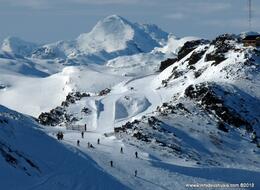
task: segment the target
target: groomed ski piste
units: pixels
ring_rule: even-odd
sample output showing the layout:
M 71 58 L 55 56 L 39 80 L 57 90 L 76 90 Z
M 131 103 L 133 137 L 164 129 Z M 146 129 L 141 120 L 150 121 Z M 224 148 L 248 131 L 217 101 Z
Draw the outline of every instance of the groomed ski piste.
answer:
M 253 183 L 254 187 L 239 189 L 258 189 L 260 185 L 260 163 L 259 156 L 260 150 L 251 140 L 251 134 L 243 128 L 229 127 L 233 124 L 227 124 L 228 132 L 221 131 L 216 127 L 221 119 L 214 111 L 209 111 L 200 105 L 202 101 L 190 98 L 187 90 L 190 85 L 199 85 L 205 81 L 218 94 L 232 92 L 230 96 L 225 96 L 225 102 L 237 112 L 248 111 L 245 115 L 246 119 L 259 119 L 259 106 L 260 94 L 259 57 L 252 53 L 252 49 L 242 47 L 240 43 L 235 43 L 231 40 L 230 44 L 235 44 L 235 48 L 225 54 L 227 59 L 217 65 L 212 65 L 214 61 L 205 61 L 205 57 L 216 49 L 213 45 L 201 44 L 169 67 L 159 72 L 160 61 L 170 58 L 176 58 L 181 47 L 188 41 L 200 40 L 191 36 L 180 39 L 170 35 L 168 41 L 153 39 L 152 43 L 144 47 L 148 52 L 137 53 L 136 49 L 132 49 L 133 55 L 129 55 L 129 44 L 119 43 L 113 47 L 109 47 L 109 43 L 102 44 L 93 40 L 92 45 L 79 45 L 80 49 L 76 50 L 95 54 L 94 59 L 98 56 L 102 57 L 104 64 L 60 64 L 60 57 L 44 59 L 45 54 L 35 54 L 31 57 L 24 58 L 0 58 L 0 104 L 5 106 L 0 106 L 0 165 L 2 169 L 0 173 L 1 189 L 12 190 L 46 190 L 55 190 L 59 189 L 74 190 L 97 189 L 177 190 L 192 189 L 189 185 L 204 184 L 224 185 L 228 184 Z M 115 22 L 121 37 L 133 38 L 132 30 L 139 32 L 135 40 L 141 43 L 140 36 L 144 31 L 120 17 L 114 15 L 98 23 L 94 30 L 99 30 L 98 35 L 105 36 L 107 22 Z M 37 117 L 44 112 L 49 113 L 58 106 L 70 117 L 69 121 L 61 119 L 57 125 L 42 125 L 30 116 Z M 192 53 L 206 51 L 193 65 L 202 74 L 198 77 L 193 76 L 195 71 L 188 66 Z M 69 102 L 68 94 L 77 92 L 89 94 Z M 246 52 L 254 57 L 254 64 L 244 67 Z M 95 53 L 103 48 L 109 53 L 116 51 L 119 56 Z M 84 57 L 80 51 L 77 61 L 88 62 L 90 56 Z M 78 38 L 96 38 L 93 31 Z M 166 114 L 162 110 L 173 104 L 174 110 Z M 114 129 L 120 128 L 128 123 L 126 131 L 117 133 Z M 66 49 L 64 56 L 75 56 L 74 51 Z M 208 189 L 238 189 L 238 187 L 212 187 Z M 58 132 L 63 132 L 64 136 L 63 140 L 57 140 L 56 136 Z M 259 133 L 259 122 L 256 121 L 252 128 Z M 244 103 L 241 108 L 236 102 L 240 100 Z M 153 48 L 155 41 L 162 46 Z M 55 43 L 44 47 L 56 48 Z M 122 48 L 126 48 L 128 53 L 120 52 Z M 91 49 L 96 42 L 97 50 Z M 60 106 L 64 100 L 67 106 Z M 92 144 L 94 148 L 89 148 L 88 143 Z M 243 49 L 238 54 L 236 49 Z M 156 118 L 150 124 L 151 118 Z M 87 131 L 83 127 L 86 123 Z M 100 138 L 100 145 L 96 142 Z M 113 160 L 113 167 L 109 164 Z M 110 90 L 101 94 L 106 89 Z

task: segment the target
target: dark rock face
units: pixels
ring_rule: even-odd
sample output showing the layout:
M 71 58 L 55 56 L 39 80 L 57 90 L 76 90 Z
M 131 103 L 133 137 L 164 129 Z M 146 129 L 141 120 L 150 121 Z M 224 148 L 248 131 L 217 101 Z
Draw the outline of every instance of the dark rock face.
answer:
M 68 119 L 68 117 L 64 114 L 66 114 L 65 109 L 61 107 L 55 107 L 57 108 L 53 109 L 48 113 L 48 112 L 43 113 L 42 112 L 38 118 L 39 119 L 39 123 L 43 125 L 48 125 L 55 126 L 63 122 L 63 121 Z
M 193 41 L 189 41 L 185 43 L 183 47 L 179 50 L 177 60 L 178 58 L 178 62 L 179 61 L 195 49 L 200 45 L 205 44 L 209 41 L 203 40 L 195 40 Z
M 79 120 L 71 115 L 67 114 L 66 107 L 67 107 L 71 104 L 73 104 L 82 99 L 83 98 L 91 96 L 89 95 L 91 94 L 76 92 L 71 92 L 66 96 L 66 100 L 61 103 L 61 106 L 59 106 L 53 109 L 49 112 L 41 113 L 38 118 L 39 123 L 43 125 L 55 126 L 60 124 L 64 122 L 67 123 L 78 121 Z M 81 111 L 85 113 L 86 114 L 90 114 L 91 112 L 91 110 L 85 107 L 84 107 Z
M 231 46 L 229 42 L 233 41 L 239 43 L 237 42 L 241 42 L 241 39 L 235 35 L 233 34 L 223 34 L 219 36 L 213 40 L 211 40 L 213 41 L 209 44 L 214 45 L 219 49 L 219 51 L 225 52 L 229 51 L 230 47 L 234 47 L 232 46 Z
M 170 152 L 179 153 L 181 152 L 181 147 L 172 140 L 175 135 L 171 132 L 166 130 L 163 126 L 165 124 L 154 116 L 148 117 L 144 117 L 140 120 L 135 120 L 132 122 L 128 122 L 120 127 L 114 129 L 115 134 L 119 137 L 124 136 L 126 135 L 143 142 L 150 144 L 151 142 L 155 143 L 158 147 L 163 147 L 169 150 Z
M 159 69 L 160 72 L 164 70 L 168 67 L 176 62 L 178 60 L 175 58 L 172 59 L 170 58 L 166 60 L 161 62 Z
M 232 126 L 239 127 L 245 126 L 248 131 L 252 131 L 252 127 L 249 122 L 233 109 L 225 104 L 224 99 L 223 101 L 222 97 L 217 93 L 220 92 L 224 94 L 229 92 L 226 92 L 218 86 L 214 84 L 210 83 L 199 83 L 201 84 L 194 85 L 190 85 L 190 86 L 186 88 L 185 93 L 186 96 L 197 101 L 200 104 L 208 111 L 214 114 L 224 122 Z M 225 130 L 223 125 L 222 124 L 218 127 L 222 129 L 220 130 Z
M 211 64 L 215 66 L 226 60 L 226 58 L 224 54 L 222 53 L 209 53 L 211 54 L 207 54 L 205 58 L 205 59 L 206 62 L 211 61 L 215 61 Z
M 230 51 L 230 50 L 235 48 L 232 42 L 236 42 L 236 43 L 240 41 L 239 38 L 234 35 L 226 34 L 224 34 L 219 36 L 210 43 L 210 45 L 214 45 L 216 49 L 215 51 L 211 53 L 206 55 L 205 59 L 206 63 L 208 61 L 215 61 L 211 64 L 213 65 L 217 65 L 221 63 L 222 61 L 226 60 L 225 54 Z
M 99 96 L 103 96 L 106 95 L 111 92 L 111 89 L 107 88 L 103 90 L 102 89 L 99 93 Z
M 188 61 L 188 65 L 190 65 L 190 66 L 195 64 L 196 63 L 201 59 L 202 59 L 203 56 L 206 51 L 207 50 L 200 50 L 202 51 L 197 51 L 193 52 L 191 56 L 189 57 Z
M 196 78 L 197 78 L 201 76 L 201 74 L 205 71 L 202 69 L 200 69 L 194 72 L 195 79 Z
M 66 100 L 62 102 L 61 106 L 65 106 L 66 107 L 70 105 L 68 104 L 73 104 L 77 101 L 85 97 L 90 97 L 90 94 L 77 92 L 73 92 L 69 93 L 66 97 Z

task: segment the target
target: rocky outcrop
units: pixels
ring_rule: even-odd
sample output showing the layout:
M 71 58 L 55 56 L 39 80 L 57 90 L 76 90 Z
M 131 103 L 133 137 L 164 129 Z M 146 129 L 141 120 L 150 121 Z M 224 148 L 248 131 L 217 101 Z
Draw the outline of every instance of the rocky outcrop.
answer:
M 188 65 L 191 66 L 198 62 L 200 60 L 201 60 L 206 51 L 206 49 L 202 50 L 193 52 L 191 56 L 189 57 L 187 61 L 188 61 Z
M 179 61 L 195 49 L 200 45 L 208 43 L 208 41 L 204 40 L 195 40 L 193 41 L 189 41 L 184 44 L 179 51 L 178 54 L 177 58 L 178 60 Z
M 141 120 L 135 120 L 132 122 L 128 122 L 120 127 L 115 128 L 114 131 L 117 137 L 119 138 L 126 135 L 143 142 L 148 144 L 151 143 L 155 144 L 156 146 L 165 148 L 168 152 L 172 152 L 176 154 L 180 154 L 181 152 L 181 148 L 179 144 L 171 140 L 176 136 L 172 132 L 167 130 L 162 126 L 166 125 L 156 117 L 154 116 L 148 117 L 144 116 Z
M 75 102 L 80 100 L 85 97 L 90 97 L 90 94 L 77 92 L 73 92 L 69 93 L 66 97 L 66 100 L 62 102 L 61 106 L 66 106 L 66 107 L 70 104 L 74 104 Z
M 215 47 L 215 50 L 209 54 L 208 53 L 205 57 L 205 61 L 215 61 L 211 64 L 213 65 L 217 65 L 226 60 L 226 56 L 225 54 L 231 50 L 234 49 L 234 45 L 232 44 L 237 43 L 241 40 L 237 37 L 238 36 L 228 34 L 224 34 L 219 36 L 209 44 Z M 232 43 L 233 41 L 234 43 Z
M 53 109 L 49 112 L 41 113 L 38 118 L 38 122 L 43 125 L 54 126 L 58 125 L 62 123 L 70 123 L 78 121 L 79 119 L 70 114 L 67 113 L 67 106 L 68 108 L 71 104 L 75 104 L 75 103 L 83 98 L 90 97 L 90 94 L 86 93 L 76 92 L 71 92 L 66 96 L 66 100 L 61 103 L 61 106 L 59 106 Z M 87 115 L 91 113 L 91 111 L 89 108 L 85 107 L 83 108 L 82 108 L 81 112 L 87 114 Z
M 235 110 L 226 104 L 226 103 L 222 98 L 221 94 L 226 94 L 230 93 L 226 91 L 220 87 L 212 83 L 202 83 L 195 85 L 191 85 L 186 88 L 185 93 L 186 96 L 194 100 L 199 104 L 207 111 L 215 115 L 223 122 L 235 127 L 244 127 L 249 131 L 253 130 L 249 122 L 244 118 Z M 224 129 L 224 126 L 221 124 L 218 128 Z
M 104 89 L 99 92 L 99 96 L 103 96 L 106 95 L 111 92 L 111 89 L 107 88 L 105 89 Z
M 60 106 L 53 109 L 49 112 L 41 113 L 38 118 L 40 124 L 45 125 L 55 126 L 65 121 L 69 121 L 70 120 L 68 115 L 66 115 L 66 110 L 62 107 Z
M 170 58 L 166 60 L 161 62 L 159 69 L 160 72 L 164 70 L 168 67 L 176 62 L 178 60 L 175 58 L 170 59 L 172 58 Z

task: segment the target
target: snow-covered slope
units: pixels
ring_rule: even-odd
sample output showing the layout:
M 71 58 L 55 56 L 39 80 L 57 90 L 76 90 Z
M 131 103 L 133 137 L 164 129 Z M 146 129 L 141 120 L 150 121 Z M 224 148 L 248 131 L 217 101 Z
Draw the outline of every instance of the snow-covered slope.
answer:
M 124 79 L 120 76 L 116 76 L 112 74 L 102 72 L 91 69 L 88 67 L 74 67 L 73 66 L 64 68 L 62 72 L 46 77 L 33 77 L 29 76 L 8 74 L 4 73 L 0 75 L 0 81 L 5 88 L 0 89 L 0 103 L 11 108 L 26 114 L 32 115 L 36 117 L 42 112 L 48 111 L 53 108 L 60 104 L 65 98 L 69 92 L 76 90 L 84 91 L 86 92 L 95 94 L 102 90 L 119 82 Z M 95 82 L 100 81 L 97 83 Z
M 1 170 L 0 174 L 1 184 L 1 189 L 16 190 L 26 190 L 31 189 L 44 190 L 48 189 L 50 190 L 65 189 L 69 190 L 102 189 L 129 189 L 106 173 L 90 158 L 84 153 L 74 148 L 67 144 L 61 144 L 56 140 L 46 135 L 35 121 L 25 116 L 1 106 L 0 107 L 0 162 Z

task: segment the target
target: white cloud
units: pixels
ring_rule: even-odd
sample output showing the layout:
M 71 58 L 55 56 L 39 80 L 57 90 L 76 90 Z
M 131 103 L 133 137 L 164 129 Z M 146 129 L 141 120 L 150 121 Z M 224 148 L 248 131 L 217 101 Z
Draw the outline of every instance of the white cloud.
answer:
M 170 14 L 163 16 L 168 19 L 177 20 L 182 20 L 186 18 L 187 16 L 185 14 L 181 13 L 174 13 Z

